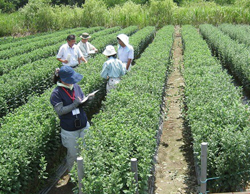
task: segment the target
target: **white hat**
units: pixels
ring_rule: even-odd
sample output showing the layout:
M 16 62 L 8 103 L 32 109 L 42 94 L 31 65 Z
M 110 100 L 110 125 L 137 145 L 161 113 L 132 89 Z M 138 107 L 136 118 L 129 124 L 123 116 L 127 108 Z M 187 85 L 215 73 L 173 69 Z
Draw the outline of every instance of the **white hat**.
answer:
M 92 37 L 87 33 L 81 33 L 83 34 L 79 37 L 83 39 L 88 39 Z
M 129 44 L 129 37 L 125 34 L 120 34 L 116 37 L 119 38 L 127 47 Z
M 111 45 L 107 45 L 109 46 L 106 46 L 106 48 L 103 52 L 104 55 L 107 56 L 111 56 L 116 54 L 115 48 Z

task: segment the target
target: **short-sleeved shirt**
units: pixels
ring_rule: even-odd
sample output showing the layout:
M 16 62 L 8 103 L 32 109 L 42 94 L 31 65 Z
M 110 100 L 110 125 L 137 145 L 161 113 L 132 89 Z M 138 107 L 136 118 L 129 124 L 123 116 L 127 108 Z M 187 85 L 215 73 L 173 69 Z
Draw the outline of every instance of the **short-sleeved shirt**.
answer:
M 103 68 L 101 73 L 101 77 L 105 78 L 106 80 L 107 78 L 107 76 L 111 78 L 117 78 L 123 76 L 125 73 L 125 69 L 123 67 L 122 62 L 118 59 L 111 57 L 103 64 Z
M 60 125 L 64 130 L 71 131 L 75 131 L 81 129 L 85 127 L 87 123 L 87 117 L 82 107 L 79 107 L 80 112 L 81 113 L 76 116 L 80 119 L 81 123 L 82 124 L 78 127 L 75 126 L 75 123 L 76 115 L 73 115 L 72 111 L 66 114 L 59 116 L 60 121 Z M 62 88 L 61 86 L 57 86 L 53 91 L 50 98 L 50 101 L 53 106 L 53 107 L 62 102 L 64 107 L 65 106 L 72 104 L 73 102 L 72 100 Z M 74 86 L 72 90 L 65 88 L 67 90 L 71 97 L 73 96 L 73 92 L 75 92 L 75 98 L 79 97 L 82 99 L 83 99 L 84 95 L 81 89 L 78 84 L 74 84 Z
M 133 61 L 134 57 L 134 50 L 132 46 L 130 45 L 123 47 L 119 45 L 118 50 L 118 54 L 117 52 L 118 56 L 117 54 L 118 58 L 123 62 L 121 63 L 127 63 L 129 59 L 132 59 Z
M 73 45 L 71 48 L 67 43 L 61 46 L 57 55 L 57 59 L 58 58 L 65 60 L 67 59 L 68 61 L 68 63 L 61 63 L 64 65 L 71 66 L 75 66 L 79 64 L 78 59 L 82 57 L 83 57 L 83 55 L 80 50 L 78 46 L 77 45 Z

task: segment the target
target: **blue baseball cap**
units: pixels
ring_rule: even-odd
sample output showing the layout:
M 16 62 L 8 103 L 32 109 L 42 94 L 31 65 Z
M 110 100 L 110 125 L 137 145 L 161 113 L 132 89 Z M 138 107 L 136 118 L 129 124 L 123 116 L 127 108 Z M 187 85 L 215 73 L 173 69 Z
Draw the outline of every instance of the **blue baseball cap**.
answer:
M 66 66 L 62 66 L 59 71 L 59 76 L 61 80 L 62 81 L 68 84 L 73 84 L 79 82 L 83 77 L 82 75 L 74 71 L 74 69 L 72 67 L 68 66 L 64 65 Z

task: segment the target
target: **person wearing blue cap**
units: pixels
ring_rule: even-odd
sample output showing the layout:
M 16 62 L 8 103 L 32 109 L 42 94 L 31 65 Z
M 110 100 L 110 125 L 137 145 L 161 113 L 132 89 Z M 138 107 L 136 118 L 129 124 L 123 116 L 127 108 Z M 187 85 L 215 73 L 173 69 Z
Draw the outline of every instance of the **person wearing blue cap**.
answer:
M 71 170 L 79 152 L 78 146 L 79 146 L 77 142 L 79 138 L 84 139 L 84 135 L 85 135 L 90 125 L 87 118 L 86 114 L 83 109 L 80 105 L 83 98 L 84 98 L 84 94 L 81 89 L 77 83 L 84 77 L 82 75 L 74 71 L 74 69 L 69 66 L 63 66 L 59 69 L 57 67 L 54 78 L 54 82 L 58 85 L 53 91 L 50 98 L 50 101 L 55 111 L 59 117 L 60 121 L 61 133 L 61 138 L 63 146 L 67 148 L 67 158 L 66 156 L 67 162 L 68 172 Z

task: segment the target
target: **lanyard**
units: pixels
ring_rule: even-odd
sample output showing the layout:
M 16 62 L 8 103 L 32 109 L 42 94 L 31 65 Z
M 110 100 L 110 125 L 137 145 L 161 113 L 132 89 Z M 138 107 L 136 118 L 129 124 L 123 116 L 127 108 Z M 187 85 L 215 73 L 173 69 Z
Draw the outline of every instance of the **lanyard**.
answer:
M 61 87 L 70 98 L 71 99 L 72 99 L 73 102 L 75 99 L 75 91 L 73 91 L 73 96 L 71 97 L 71 96 L 67 90 L 63 87 Z

